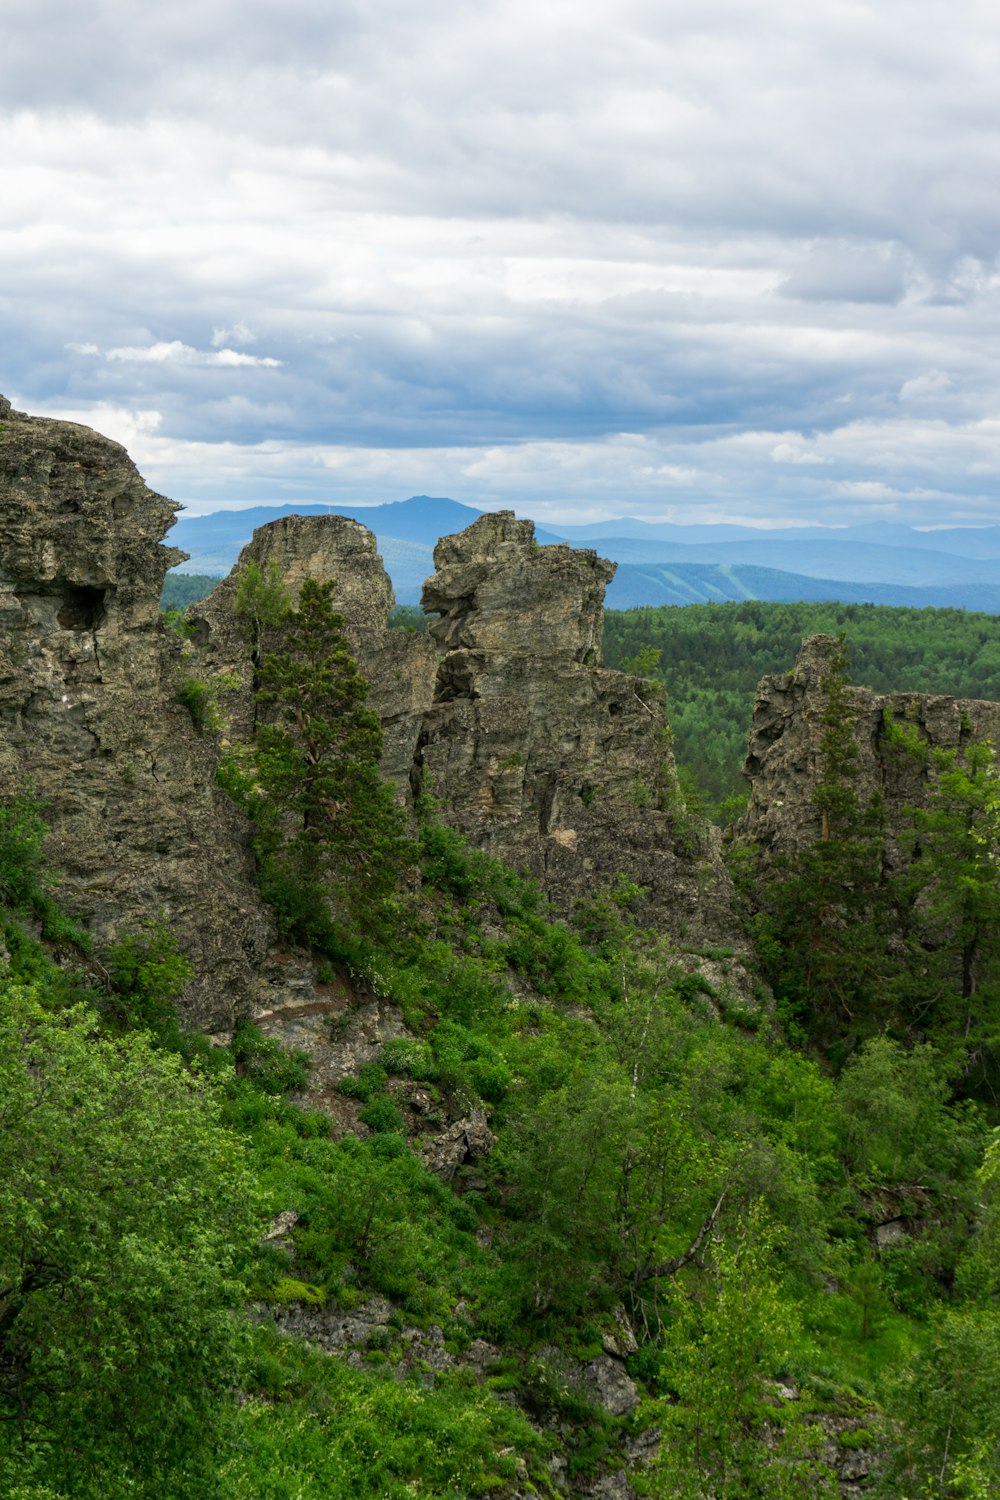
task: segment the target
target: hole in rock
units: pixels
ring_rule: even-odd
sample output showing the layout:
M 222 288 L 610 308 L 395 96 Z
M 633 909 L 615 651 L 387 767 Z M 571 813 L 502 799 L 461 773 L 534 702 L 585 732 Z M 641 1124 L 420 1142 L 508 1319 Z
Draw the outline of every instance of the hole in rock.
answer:
M 107 591 L 95 587 L 87 586 L 68 586 L 64 592 L 64 601 L 59 610 L 57 618 L 60 626 L 64 629 L 83 632 L 97 629 L 103 624 L 106 617 L 105 603 Z

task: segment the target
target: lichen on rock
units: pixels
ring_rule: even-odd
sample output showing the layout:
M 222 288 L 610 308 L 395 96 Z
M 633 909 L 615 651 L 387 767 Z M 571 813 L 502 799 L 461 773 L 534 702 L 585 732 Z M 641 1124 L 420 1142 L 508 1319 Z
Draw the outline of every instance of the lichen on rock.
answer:
M 161 544 L 178 506 L 148 488 L 122 447 L 81 425 L 22 415 L 3 402 L 0 466 L 0 791 L 8 795 L 25 785 L 43 805 L 50 828 L 45 856 L 60 878 L 59 901 L 91 931 L 98 949 L 162 917 L 196 970 L 181 1004 L 185 1020 L 221 1027 L 250 1006 L 256 965 L 267 949 L 272 925 L 257 896 L 243 819 L 215 786 L 213 749 L 197 737 L 188 712 L 175 700 L 176 641 L 163 631 L 158 602 L 165 571 L 184 555 Z
M 592 551 L 536 545 L 533 524 L 501 511 L 440 542 L 423 602 L 438 619 L 424 635 L 389 630 L 393 593 L 370 531 L 344 517 L 287 517 L 257 531 L 228 579 L 190 613 L 187 641 L 164 630 L 158 606 L 164 572 L 182 556 L 162 543 L 178 506 L 148 488 L 121 446 L 81 426 L 18 414 L 4 401 L 0 454 L 0 784 L 9 791 L 27 774 L 51 821 L 47 855 L 62 880 L 61 899 L 103 947 L 150 922 L 166 921 L 196 973 L 181 1005 L 183 1019 L 219 1033 L 266 1003 L 261 968 L 273 940 L 273 925 L 257 894 L 246 818 L 214 784 L 220 740 L 253 738 L 255 666 L 269 639 L 254 640 L 237 606 L 241 578 L 251 563 L 282 578 L 292 601 L 304 578 L 337 579 L 337 604 L 384 730 L 383 771 L 409 806 L 421 791 L 434 795 L 444 816 L 474 843 L 536 877 L 558 910 L 568 911 L 623 874 L 640 889 L 641 918 L 687 943 L 739 941 L 717 835 L 685 815 L 658 686 L 600 666 L 603 594 L 615 568 Z M 220 713 L 202 736 L 178 697 L 207 691 Z
M 824 717 L 830 680 L 843 646 L 838 637 L 822 634 L 805 639 L 790 673 L 763 677 L 757 689 L 744 773 L 750 784 L 750 803 L 736 827 L 737 836 L 753 843 L 767 859 L 777 855 L 796 855 L 816 844 L 822 827 L 815 794 L 824 774 Z M 850 773 L 859 807 L 866 808 L 877 794 L 884 803 L 886 822 L 885 855 L 888 869 L 905 862 L 908 826 L 905 809 L 926 799 L 928 773 L 910 757 L 900 755 L 890 743 L 885 724 L 886 715 L 911 727 L 934 750 L 959 750 L 977 740 L 997 741 L 1000 734 L 1000 703 L 915 693 L 879 694 L 865 687 L 845 687 L 845 706 L 857 757 Z

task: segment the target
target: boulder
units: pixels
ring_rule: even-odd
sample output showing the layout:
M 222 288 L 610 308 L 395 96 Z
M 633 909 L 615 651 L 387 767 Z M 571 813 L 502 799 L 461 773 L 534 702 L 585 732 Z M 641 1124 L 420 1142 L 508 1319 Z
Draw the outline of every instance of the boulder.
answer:
M 493 1149 L 494 1137 L 487 1123 L 485 1113 L 480 1110 L 473 1110 L 471 1115 L 454 1123 L 424 1147 L 421 1156 L 425 1166 L 446 1181 L 451 1180 L 459 1168 L 488 1156 Z

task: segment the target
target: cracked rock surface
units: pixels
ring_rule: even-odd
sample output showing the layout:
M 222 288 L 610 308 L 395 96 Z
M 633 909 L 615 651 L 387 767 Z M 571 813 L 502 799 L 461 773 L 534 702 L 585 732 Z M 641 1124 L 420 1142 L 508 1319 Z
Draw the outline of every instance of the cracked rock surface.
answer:
M 533 523 L 501 512 L 481 517 L 462 533 L 442 539 L 434 553 L 437 572 L 424 585 L 424 609 L 437 618 L 426 634 L 411 634 L 385 628 L 393 596 L 372 536 L 356 521 L 334 516 L 283 519 L 257 530 L 228 579 L 191 612 L 198 628 L 194 649 L 204 671 L 238 684 L 226 694 L 226 711 L 238 738 L 251 732 L 253 671 L 250 644 L 234 609 L 239 580 L 249 563 L 276 568 L 294 596 L 304 577 L 337 581 L 337 605 L 382 723 L 385 742 L 382 769 L 408 805 L 420 789 L 437 798 L 441 813 L 476 845 L 532 875 L 562 912 L 624 874 L 645 889 L 641 919 L 693 944 L 741 942 L 717 832 L 685 817 L 658 685 L 600 667 L 604 590 L 615 568 L 592 551 L 535 544 Z
M 0 792 L 9 797 L 22 785 L 44 806 L 49 827 L 46 863 L 60 875 L 59 902 L 92 932 L 98 954 L 115 939 L 163 917 L 196 971 L 181 1004 L 183 1019 L 213 1028 L 252 1008 L 256 968 L 267 949 L 272 927 L 256 893 L 243 819 L 214 784 L 214 748 L 197 736 L 188 711 L 176 701 L 176 642 L 162 627 L 158 603 L 165 571 L 184 555 L 160 544 L 178 507 L 148 488 L 121 446 L 80 425 L 24 416 L 0 401 Z
M 764 677 L 758 686 L 744 772 L 750 783 L 750 801 L 736 832 L 759 843 L 766 856 L 797 854 L 814 845 L 820 836 L 821 820 L 815 804 L 815 791 L 824 773 L 823 736 L 828 680 L 840 647 L 836 636 L 817 635 L 804 640 L 792 672 Z M 953 750 L 985 738 L 995 741 L 1000 733 L 1000 703 L 912 693 L 882 695 L 863 687 L 847 687 L 846 694 L 857 752 L 854 781 L 860 806 L 865 807 L 878 792 L 884 797 L 887 817 L 886 864 L 891 870 L 904 862 L 905 806 L 922 803 L 927 793 L 928 771 L 889 745 L 884 720 L 886 711 L 935 748 Z

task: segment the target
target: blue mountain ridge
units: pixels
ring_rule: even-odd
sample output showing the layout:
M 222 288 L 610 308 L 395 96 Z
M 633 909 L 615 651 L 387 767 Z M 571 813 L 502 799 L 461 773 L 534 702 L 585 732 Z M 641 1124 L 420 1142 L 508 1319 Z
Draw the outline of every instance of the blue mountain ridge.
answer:
M 951 608 L 1000 614 L 1000 583 L 971 585 L 959 589 L 945 586 L 916 587 L 881 583 L 857 583 L 809 577 L 751 565 L 684 564 L 621 564 L 606 594 L 607 608 L 619 610 L 662 605 L 727 602 L 752 599 L 773 602 L 823 602 L 862 603 L 923 608 Z
M 1000 611 L 1000 591 L 995 560 L 1000 557 L 1000 526 L 921 532 L 900 523 L 878 522 L 844 528 L 803 527 L 768 530 L 724 524 L 680 525 L 618 518 L 585 526 L 535 526 L 538 543 L 591 547 L 620 565 L 608 593 L 608 607 L 705 602 L 713 599 L 832 600 Z M 464 529 L 483 512 L 448 498 L 421 495 L 379 505 L 359 506 L 310 504 L 254 507 L 179 519 L 169 540 L 191 554 L 182 571 L 218 575 L 228 571 L 256 527 L 285 515 L 347 514 L 373 530 L 400 603 L 418 603 L 422 581 L 433 572 L 433 548 L 439 537 Z

